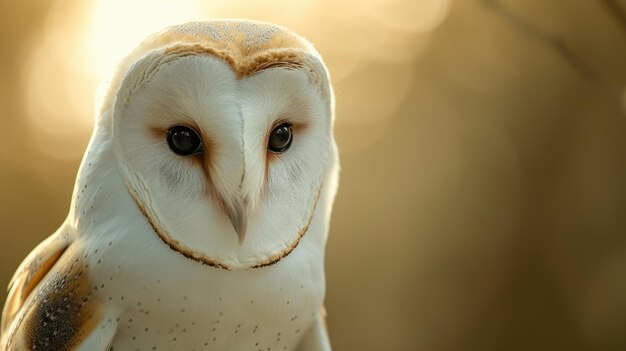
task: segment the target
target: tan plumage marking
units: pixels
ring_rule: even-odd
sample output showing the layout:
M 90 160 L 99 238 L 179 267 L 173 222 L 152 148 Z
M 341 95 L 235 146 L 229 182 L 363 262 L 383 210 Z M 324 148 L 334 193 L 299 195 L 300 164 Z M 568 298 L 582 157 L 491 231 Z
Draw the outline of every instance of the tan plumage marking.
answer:
M 198 127 L 194 125 L 183 123 L 179 125 L 184 125 L 197 131 L 202 139 L 203 153 L 183 158 L 196 166 L 197 166 L 202 170 L 206 184 L 205 188 L 207 196 L 214 199 L 216 203 L 224 214 L 229 215 L 231 214 L 231 209 L 220 193 L 216 191 L 217 187 L 215 185 L 212 175 L 215 159 L 215 153 L 218 152 L 216 143 L 204 132 Z M 165 141 L 168 128 L 154 126 L 148 130 L 150 135 L 157 140 L 161 141 Z M 141 211 L 147 218 L 147 214 L 143 208 L 144 207 L 139 206 Z M 135 194 L 132 194 L 138 205 L 140 202 L 135 199 Z
M 290 69 L 301 69 L 306 63 L 303 58 L 304 54 L 303 50 L 287 48 L 274 49 L 263 52 L 250 57 L 240 57 L 234 56 L 232 52 L 222 50 L 218 50 L 212 47 L 201 44 L 176 44 L 165 49 L 164 54 L 178 58 L 187 56 L 198 55 L 210 55 L 220 59 L 227 63 L 239 78 L 243 78 L 266 69 L 280 67 Z
M 318 202 L 322 189 L 323 185 L 318 189 L 312 208 L 311 213 L 307 220 L 306 224 L 299 230 L 295 239 L 285 248 L 280 252 L 266 259 L 260 263 L 249 268 L 260 268 L 272 265 L 276 263 L 282 259 L 287 256 L 297 247 L 301 240 L 308 230 L 313 218 Z
M 99 321 L 100 311 L 100 303 L 97 297 L 92 294 L 91 284 L 87 271 L 87 266 L 80 256 L 80 252 L 73 246 L 66 246 L 53 265 L 55 269 L 49 271 L 45 278 L 40 280 L 33 290 L 31 295 L 19 309 L 14 319 L 8 322 L 6 351 L 37 350 L 47 350 L 64 351 L 75 350 L 93 330 Z
M 293 138 L 297 138 L 300 135 L 305 132 L 308 127 L 308 123 L 300 123 L 292 122 L 286 117 L 277 119 L 267 130 L 265 134 L 264 141 L 264 146 L 268 146 L 270 135 L 274 128 L 278 126 L 283 123 L 290 123 L 293 134 Z M 269 166 L 270 162 L 274 161 L 280 158 L 280 153 L 275 153 L 265 150 L 265 173 L 264 180 L 266 184 L 269 176 Z
M 263 23 L 230 21 L 213 21 L 209 23 L 192 23 L 171 27 L 155 36 L 154 43 L 158 46 L 166 46 L 165 43 L 178 43 L 168 48 L 165 53 L 182 52 L 201 54 L 210 54 L 225 60 L 240 78 L 245 77 L 261 70 L 272 67 L 283 66 L 294 68 L 299 68 L 305 64 L 304 56 L 309 50 L 308 45 L 300 38 L 289 31 L 279 27 Z
M 209 266 L 230 270 L 230 267 L 196 253 L 192 250 L 182 246 L 180 242 L 173 239 L 162 231 L 158 226 L 156 226 L 145 208 L 137 198 L 136 193 L 130 188 L 128 188 L 130 194 L 136 204 L 141 212 L 153 229 L 159 238 L 173 250 L 188 258 Z
M 206 265 L 227 270 L 232 270 L 233 268 L 214 259 L 211 259 L 200 253 L 186 246 L 180 242 L 171 238 L 166 232 L 162 230 L 155 224 L 146 210 L 137 199 L 136 194 L 129 188 L 130 193 L 138 207 L 159 238 L 173 250 L 179 253 L 185 257 Z M 298 232 L 295 239 L 290 243 L 280 252 L 269 257 L 256 265 L 250 266 L 243 269 L 249 269 L 260 268 L 272 265 L 276 263 L 288 255 L 296 248 L 307 231 L 312 221 L 321 193 L 323 185 L 317 190 L 311 212 L 305 224 Z
M 280 67 L 290 69 L 302 69 L 306 71 L 314 84 L 328 95 L 328 90 L 321 78 L 326 76 L 323 65 L 311 56 L 318 56 L 312 47 L 303 39 L 286 29 L 265 23 L 259 22 L 228 20 L 215 20 L 204 22 L 194 22 L 170 27 L 147 38 L 120 64 L 119 68 L 111 79 L 110 87 L 119 87 L 125 75 L 133 64 L 137 62 L 149 52 L 160 50 L 172 60 L 182 56 L 197 55 L 210 55 L 223 60 L 231 67 L 238 77 L 242 78 L 266 69 Z M 102 106 L 111 106 L 115 98 L 116 89 L 109 89 Z
M 329 334 L 328 332 L 327 313 L 326 309 L 324 305 L 322 305 L 320 309 L 320 314 L 323 324 L 322 324 L 327 335 Z

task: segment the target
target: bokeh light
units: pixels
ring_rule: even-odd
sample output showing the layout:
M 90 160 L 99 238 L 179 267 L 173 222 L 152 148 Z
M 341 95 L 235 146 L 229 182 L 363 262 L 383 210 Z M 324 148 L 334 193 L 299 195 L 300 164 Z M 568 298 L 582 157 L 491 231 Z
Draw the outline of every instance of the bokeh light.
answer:
M 279 1 L 257 0 L 84 0 L 0 1 L 0 168 L 0 283 L 7 282 L 18 264 L 33 247 L 56 229 L 66 215 L 76 171 L 93 127 L 94 100 L 99 82 L 110 73 L 120 59 L 149 34 L 175 23 L 208 18 L 247 18 L 278 23 L 308 38 L 323 56 L 329 68 L 336 95 L 337 117 L 335 131 L 342 157 L 342 172 L 327 252 L 329 330 L 336 350 L 626 350 L 626 186 L 626 1 L 464 0 Z
M 43 137 L 36 139 L 41 149 L 55 157 L 69 159 L 78 157 L 83 151 L 65 142 L 92 128 L 93 94 L 95 86 L 114 69 L 116 64 L 148 35 L 172 24 L 212 17 L 220 18 L 245 17 L 278 23 L 302 33 L 315 43 L 333 69 L 332 73 L 336 88 L 346 92 L 346 102 L 366 97 L 378 100 L 376 105 L 361 104 L 360 109 L 344 115 L 338 121 L 338 128 L 348 128 L 357 123 L 370 137 L 347 139 L 344 152 L 357 151 L 367 147 L 380 138 L 395 110 L 406 95 L 411 84 L 413 68 L 412 62 L 428 42 L 429 34 L 444 20 L 450 1 L 396 1 L 390 7 L 380 0 L 361 7 L 354 3 L 325 1 L 320 2 L 230 1 L 212 1 L 185 0 L 173 2 L 168 0 L 138 1 L 107 0 L 79 2 L 57 0 L 51 5 L 39 42 L 32 46 L 27 72 L 28 93 L 26 101 L 32 129 Z M 372 85 L 361 79 L 369 76 L 357 73 L 371 69 L 382 84 Z M 385 64 L 386 69 L 380 70 L 378 64 Z M 53 149 L 45 146 L 50 144 L 59 145 Z

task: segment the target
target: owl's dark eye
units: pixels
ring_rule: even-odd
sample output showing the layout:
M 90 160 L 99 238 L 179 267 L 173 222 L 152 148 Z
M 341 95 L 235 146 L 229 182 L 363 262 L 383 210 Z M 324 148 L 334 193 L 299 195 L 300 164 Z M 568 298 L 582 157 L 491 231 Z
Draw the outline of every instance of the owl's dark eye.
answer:
M 182 125 L 175 125 L 168 129 L 166 136 L 168 144 L 171 150 L 178 155 L 183 156 L 187 156 L 197 154 L 202 152 L 202 142 L 197 132 L 192 128 Z
M 293 138 L 292 133 L 292 125 L 288 123 L 282 123 L 274 128 L 271 132 L 269 138 L 267 147 L 269 151 L 276 153 L 281 153 L 286 151 L 290 147 Z

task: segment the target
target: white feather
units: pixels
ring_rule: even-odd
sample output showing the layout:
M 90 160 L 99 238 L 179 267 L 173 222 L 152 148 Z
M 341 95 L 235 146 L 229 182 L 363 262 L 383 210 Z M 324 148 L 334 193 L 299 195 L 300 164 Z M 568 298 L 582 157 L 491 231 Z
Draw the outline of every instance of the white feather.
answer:
M 73 248 L 85 254 L 91 280 L 106 317 L 82 347 L 109 345 L 116 350 L 134 349 L 181 350 L 262 350 L 330 349 L 320 313 L 325 293 L 324 256 L 330 213 L 337 186 L 338 152 L 332 135 L 333 99 L 325 67 L 308 43 L 304 55 L 308 68 L 271 68 L 242 78 L 223 60 L 210 55 L 173 55 L 164 48 L 172 42 L 158 44 L 123 66 L 120 77 L 113 79 L 99 108 L 99 119 L 77 177 L 70 212 L 62 230 L 76 234 Z M 172 153 L 162 132 L 175 124 L 193 125 L 201 133 L 211 167 L 204 171 L 199 163 Z M 296 125 L 291 149 L 267 161 L 267 134 L 279 120 Z M 239 242 L 227 215 L 215 196 L 219 195 L 228 206 L 247 206 L 248 230 L 244 243 Z M 197 27 L 214 37 L 228 32 L 219 26 L 230 26 L 244 32 L 260 24 L 221 22 L 213 25 L 189 24 L 181 33 Z M 205 265 L 198 261 L 214 262 L 231 270 Z M 285 29 L 272 29 L 263 34 L 268 36 Z M 154 228 L 171 241 L 165 243 Z

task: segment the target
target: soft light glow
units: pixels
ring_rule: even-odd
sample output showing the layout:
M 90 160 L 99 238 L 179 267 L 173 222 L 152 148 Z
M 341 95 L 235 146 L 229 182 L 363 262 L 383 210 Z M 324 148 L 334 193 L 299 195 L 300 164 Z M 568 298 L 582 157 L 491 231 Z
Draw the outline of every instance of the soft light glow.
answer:
M 450 0 L 371 0 L 366 3 L 366 8 L 376 20 L 389 27 L 408 32 L 429 32 L 436 28 L 445 18 L 450 6 Z
M 29 63 L 26 68 L 28 88 L 27 104 L 35 145 L 59 158 L 72 159 L 80 157 L 83 149 L 72 146 L 50 148 L 49 144 L 68 145 L 67 140 L 76 140 L 75 136 L 87 134 L 93 126 L 94 95 L 98 82 L 112 71 L 119 61 L 147 36 L 173 24 L 210 18 L 246 18 L 272 22 L 290 28 L 313 42 L 326 61 L 337 92 L 338 110 L 338 126 L 342 128 L 359 125 L 359 129 L 376 131 L 371 138 L 351 138 L 344 150 L 354 152 L 367 149 L 385 135 L 388 122 L 407 93 L 413 79 L 412 64 L 428 44 L 431 31 L 442 22 L 449 7 L 449 0 L 416 1 L 394 0 L 391 4 L 378 0 L 363 5 L 356 1 L 319 1 L 217 0 L 213 1 L 189 0 L 101 0 L 81 1 L 57 0 L 53 4 L 46 20 L 41 41 L 33 47 Z
M 325 258 L 329 333 L 335 350 L 436 350 L 493 351 L 506 349 L 549 350 L 626 350 L 626 240 L 626 188 L 626 39 L 620 16 L 626 12 L 626 0 L 589 1 L 433 0 L 127 0 L 8 0 L 0 2 L 1 37 L 0 92 L 1 143 L 0 152 L 0 186 L 2 235 L 0 249 L 0 283 L 6 284 L 27 253 L 61 224 L 65 218 L 78 166 L 93 128 L 94 98 L 99 80 L 144 36 L 173 23 L 200 18 L 248 18 L 281 24 L 308 38 L 322 55 L 330 71 L 335 92 L 337 117 L 334 129 L 341 156 L 340 186 L 334 208 Z
M 168 26 L 177 23 L 203 19 L 204 17 L 198 10 L 199 1 L 191 0 L 136 0 L 132 1 L 116 0 L 95 0 L 91 15 L 90 28 L 86 33 L 93 69 L 101 75 L 113 69 L 115 65 L 147 36 Z

